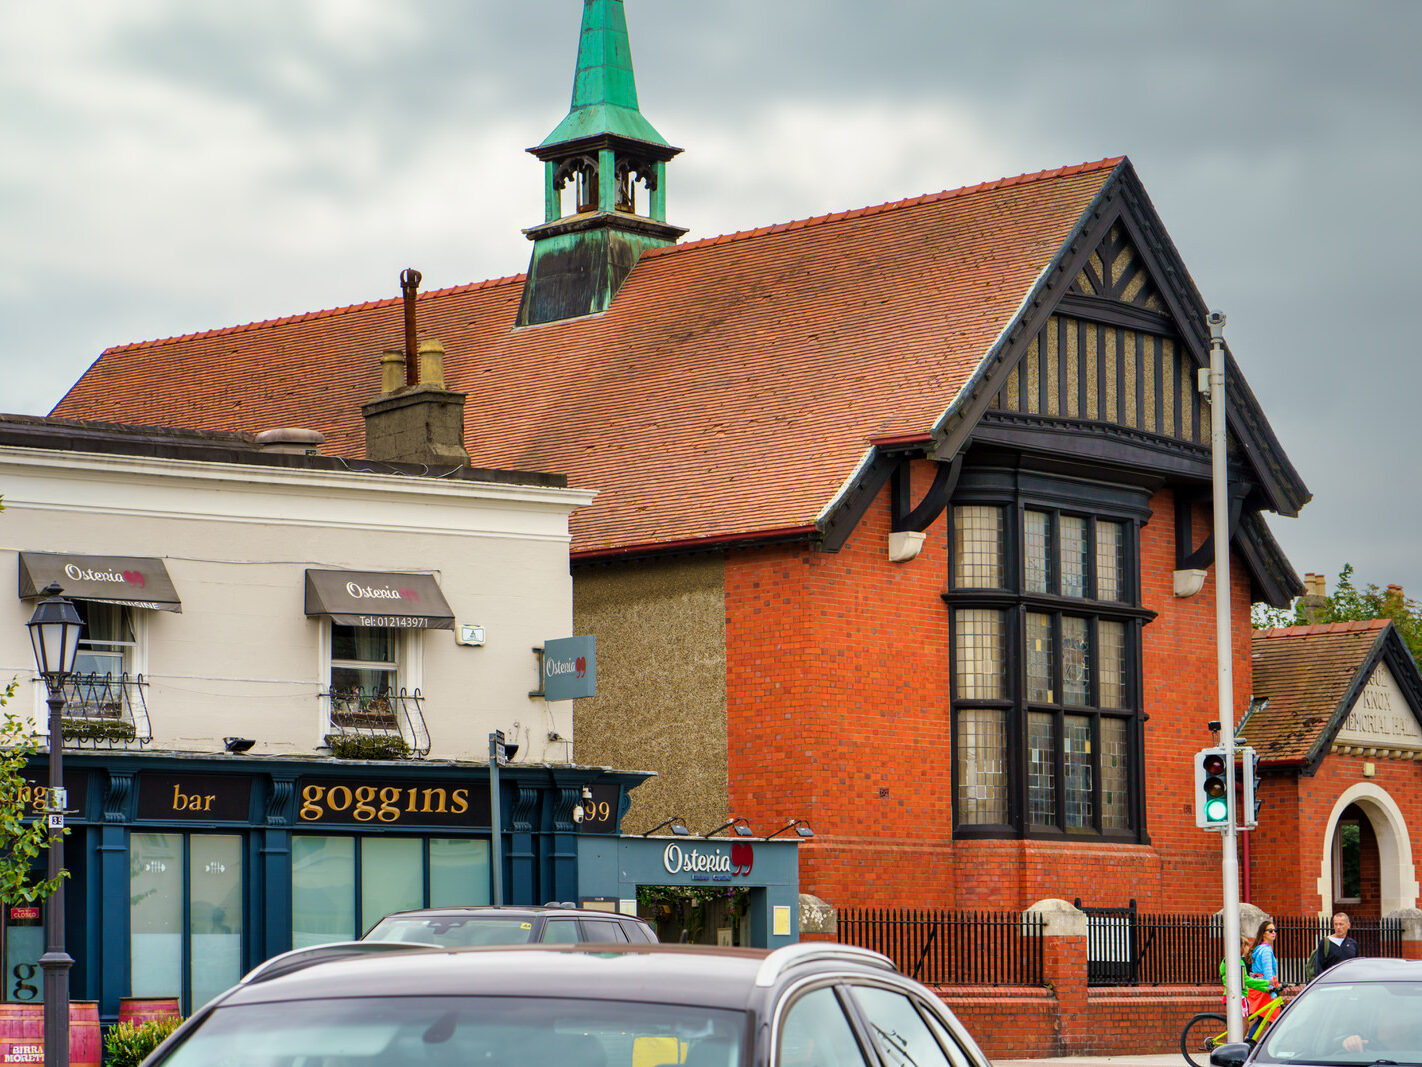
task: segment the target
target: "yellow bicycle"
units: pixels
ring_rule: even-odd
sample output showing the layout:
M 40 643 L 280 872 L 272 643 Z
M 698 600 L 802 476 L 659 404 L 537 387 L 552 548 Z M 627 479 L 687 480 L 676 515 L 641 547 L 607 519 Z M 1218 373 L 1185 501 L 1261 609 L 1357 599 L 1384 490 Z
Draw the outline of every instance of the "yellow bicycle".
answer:
M 1204 1012 L 1195 1015 L 1186 1024 L 1181 1035 L 1181 1052 L 1191 1067 L 1210 1067 L 1210 1054 L 1215 1048 L 1228 1043 L 1226 1014 L 1219 1012 Z M 1246 1016 L 1244 1020 L 1245 1041 L 1252 1045 L 1257 1042 L 1272 1023 L 1286 1002 L 1280 994 Z

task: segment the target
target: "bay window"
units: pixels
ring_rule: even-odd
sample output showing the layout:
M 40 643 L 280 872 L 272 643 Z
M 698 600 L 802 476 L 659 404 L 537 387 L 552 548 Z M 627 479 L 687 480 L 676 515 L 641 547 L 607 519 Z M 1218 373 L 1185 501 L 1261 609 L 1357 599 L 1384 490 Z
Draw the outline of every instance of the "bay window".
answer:
M 1140 628 L 1152 615 L 1138 606 L 1137 533 L 1145 498 L 1134 491 L 1097 487 L 1094 494 L 1069 492 L 1045 478 L 1037 479 L 1039 501 L 1018 480 L 1010 487 L 987 484 L 984 502 L 961 503 L 951 508 L 952 552 L 948 592 L 952 633 L 951 680 L 955 784 L 953 801 L 956 831 L 963 836 L 1140 836 L 1139 768 Z

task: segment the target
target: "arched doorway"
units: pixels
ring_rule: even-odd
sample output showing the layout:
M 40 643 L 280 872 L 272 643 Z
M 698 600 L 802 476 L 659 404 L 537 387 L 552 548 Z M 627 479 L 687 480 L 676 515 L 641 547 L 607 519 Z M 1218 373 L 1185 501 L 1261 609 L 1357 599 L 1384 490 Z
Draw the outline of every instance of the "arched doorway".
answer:
M 1415 907 L 1419 891 L 1406 821 L 1395 800 L 1383 788 L 1371 783 L 1361 783 L 1348 789 L 1336 800 L 1328 820 L 1317 885 L 1321 915 L 1344 909 L 1359 917 L 1382 917 L 1398 909 Z

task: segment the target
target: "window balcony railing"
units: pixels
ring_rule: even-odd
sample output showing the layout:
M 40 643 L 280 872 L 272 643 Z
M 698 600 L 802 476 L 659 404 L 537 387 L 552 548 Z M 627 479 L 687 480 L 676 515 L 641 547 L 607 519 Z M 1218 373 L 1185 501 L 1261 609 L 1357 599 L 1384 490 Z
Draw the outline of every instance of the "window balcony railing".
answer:
M 422 758 L 429 753 L 431 745 L 422 709 L 423 699 L 419 691 L 347 688 L 328 692 L 331 731 L 327 738 L 335 754 L 359 758 Z
M 145 745 L 153 739 L 144 695 L 147 685 L 142 676 L 106 673 L 72 674 L 64 683 L 65 705 L 61 714 L 65 747 L 122 748 Z

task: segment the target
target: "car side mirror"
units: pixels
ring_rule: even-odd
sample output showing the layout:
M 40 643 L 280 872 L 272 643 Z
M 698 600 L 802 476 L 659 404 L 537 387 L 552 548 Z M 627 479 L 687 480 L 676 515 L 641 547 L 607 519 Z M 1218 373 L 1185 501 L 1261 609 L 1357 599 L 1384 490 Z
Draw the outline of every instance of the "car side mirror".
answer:
M 1211 1067 L 1241 1067 L 1251 1051 L 1252 1046 L 1247 1043 L 1240 1042 L 1222 1045 L 1212 1050 L 1210 1056 Z

